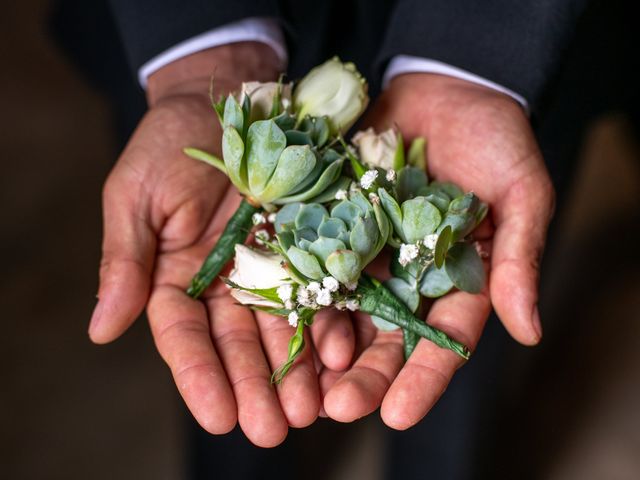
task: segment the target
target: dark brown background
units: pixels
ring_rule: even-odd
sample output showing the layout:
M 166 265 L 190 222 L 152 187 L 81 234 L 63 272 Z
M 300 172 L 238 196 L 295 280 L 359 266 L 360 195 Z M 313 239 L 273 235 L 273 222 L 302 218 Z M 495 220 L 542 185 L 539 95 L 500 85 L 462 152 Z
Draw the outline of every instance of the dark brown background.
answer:
M 44 32 L 48 1 L 13 2 L 0 18 L 0 152 L 3 172 L 0 179 L 2 221 L 0 294 L 2 377 L 0 400 L 0 477 L 10 479 L 181 479 L 186 455 L 181 419 L 183 411 L 168 373 L 154 349 L 146 324 L 140 322 L 114 345 L 98 347 L 89 343 L 85 330 L 95 299 L 101 230 L 100 187 L 117 153 L 108 101 L 86 85 Z M 639 264 L 640 150 L 627 117 L 614 111 L 592 123 L 582 150 L 574 184 L 558 216 L 561 225 L 547 257 L 542 286 L 545 341 L 534 351 L 514 346 L 515 358 L 504 406 L 501 451 L 495 451 L 495 462 L 504 463 L 504 478 L 509 478 L 509 465 L 530 465 L 540 479 L 640 479 L 640 285 Z M 380 466 L 378 423 L 374 417 L 357 425 L 351 434 L 360 438 L 348 453 L 337 454 L 330 478 L 375 479 Z

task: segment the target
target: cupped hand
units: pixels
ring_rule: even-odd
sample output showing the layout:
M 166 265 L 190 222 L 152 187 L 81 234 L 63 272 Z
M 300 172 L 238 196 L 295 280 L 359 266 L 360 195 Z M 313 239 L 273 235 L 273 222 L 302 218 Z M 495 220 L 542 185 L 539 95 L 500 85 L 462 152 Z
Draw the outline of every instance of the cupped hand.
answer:
M 181 151 L 191 145 L 220 155 L 221 130 L 208 98 L 209 78 L 215 67 L 215 84 L 219 94 L 239 88 L 241 81 L 276 79 L 278 73 L 273 52 L 263 45 L 248 43 L 219 47 L 175 62 L 150 78 L 148 96 L 150 107 L 109 176 L 103 191 L 104 235 L 98 300 L 89 329 L 90 338 L 97 343 L 107 343 L 119 337 L 135 320 L 146 306 L 151 329 L 158 351 L 169 366 L 178 389 L 195 418 L 209 433 L 220 434 L 230 431 L 238 422 L 249 439 L 259 446 L 274 446 L 284 440 L 289 426 L 300 427 L 308 425 L 316 419 L 320 408 L 320 397 L 316 367 L 323 361 L 333 369 L 344 369 L 351 359 L 353 337 L 349 320 L 343 317 L 337 329 L 320 317 L 310 335 L 325 347 L 314 353 L 310 347 L 277 389 L 270 384 L 271 372 L 287 359 L 287 342 L 293 331 L 284 319 L 250 311 L 235 304 L 226 287 L 217 282 L 197 301 L 186 295 L 185 289 L 240 201 L 240 197 L 222 174 L 212 167 L 188 158 Z
M 395 124 L 408 141 L 420 135 L 427 139 L 428 168 L 432 176 L 441 181 L 453 181 L 467 191 L 473 191 L 491 207 L 489 216 L 475 234 L 489 255 L 486 267 L 490 270 L 488 286 L 477 295 L 456 291 L 434 302 L 427 315 L 426 322 L 474 349 L 479 339 L 492 306 L 513 338 L 525 345 L 537 345 L 542 333 L 537 305 L 539 264 L 554 203 L 554 191 L 528 120 L 521 106 L 504 94 L 459 79 L 431 74 L 406 74 L 395 78 L 377 102 L 368 118 L 368 123 L 381 131 Z M 464 363 L 457 355 L 422 339 L 407 362 L 403 363 L 401 333 L 372 332 L 368 317 L 359 314 L 356 319 L 356 328 L 366 346 L 350 370 L 343 375 L 325 370 L 321 383 L 325 391 L 324 410 L 334 419 L 348 422 L 370 413 L 380 406 L 383 421 L 394 429 L 406 429 L 415 424 L 428 412 L 445 390 L 455 371 Z

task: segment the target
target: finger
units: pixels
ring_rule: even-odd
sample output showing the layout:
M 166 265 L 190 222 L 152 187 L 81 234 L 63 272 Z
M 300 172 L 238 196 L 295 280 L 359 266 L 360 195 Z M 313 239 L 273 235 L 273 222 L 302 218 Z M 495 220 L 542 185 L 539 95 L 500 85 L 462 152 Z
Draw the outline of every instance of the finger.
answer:
M 345 311 L 340 311 L 333 309 L 324 309 L 317 313 L 313 323 L 310 328 L 311 336 L 314 347 L 323 365 L 332 370 L 345 370 L 352 361 L 355 345 L 355 337 L 352 322 L 349 314 Z
M 463 364 L 464 360 L 456 354 L 446 349 L 441 348 L 422 338 L 382 400 L 381 416 L 385 424 L 395 429 L 402 430 L 414 425 L 429 411 L 445 390 L 457 368 Z M 443 331 L 453 338 L 473 349 L 477 343 L 490 311 L 490 303 L 486 289 L 483 293 L 475 295 L 460 291 L 452 293 L 434 303 L 428 315 L 427 323 Z
M 402 335 L 397 332 L 379 332 L 376 336 L 371 345 L 366 348 L 351 368 L 333 385 L 324 398 L 324 408 L 329 417 L 341 422 L 351 422 L 374 411 L 380 404 L 385 394 L 403 363 Z M 359 315 L 359 321 L 369 321 L 366 315 Z
M 228 432 L 235 426 L 237 417 L 236 404 L 232 390 L 220 360 L 214 349 L 210 334 L 206 311 L 203 303 L 192 300 L 179 288 L 166 285 L 156 288 L 149 300 L 148 315 L 152 333 L 159 353 L 170 367 L 176 385 L 185 402 L 197 421 L 204 429 L 213 434 L 220 434 Z
M 296 428 L 301 428 L 309 425 L 315 421 L 319 412 L 320 398 L 318 380 L 307 335 L 305 340 L 306 346 L 302 354 L 277 387 L 277 392 L 280 403 L 288 424 Z M 286 362 L 288 355 L 288 343 L 295 330 L 288 323 L 286 319 L 261 312 L 256 312 L 256 318 L 260 331 L 263 347 L 273 371 Z
M 91 319 L 89 329 L 89 337 L 96 343 L 107 343 L 117 338 L 133 323 L 143 310 L 149 294 L 150 277 L 153 266 L 156 244 L 156 237 L 147 220 L 146 207 L 137 200 L 142 197 L 140 185 L 125 185 L 115 180 L 108 180 L 103 191 L 104 230 L 98 301 Z
M 270 382 L 271 372 L 263 351 L 256 322 L 250 310 L 234 303 L 234 299 L 227 294 L 206 299 L 211 315 L 211 330 L 215 346 L 218 351 L 234 392 L 238 410 L 238 421 L 247 438 L 256 445 L 262 447 L 272 447 L 281 443 L 287 435 L 288 423 L 283 413 L 275 390 Z
M 539 266 L 548 227 L 553 212 L 553 188 L 545 173 L 538 175 L 530 175 L 512 185 L 506 196 L 497 203 L 494 209 L 494 220 L 496 227 L 492 255 L 492 271 L 490 287 L 491 298 L 497 314 L 513 338 L 526 345 L 533 345 L 539 342 L 542 335 L 542 331 L 537 303 L 538 293 Z

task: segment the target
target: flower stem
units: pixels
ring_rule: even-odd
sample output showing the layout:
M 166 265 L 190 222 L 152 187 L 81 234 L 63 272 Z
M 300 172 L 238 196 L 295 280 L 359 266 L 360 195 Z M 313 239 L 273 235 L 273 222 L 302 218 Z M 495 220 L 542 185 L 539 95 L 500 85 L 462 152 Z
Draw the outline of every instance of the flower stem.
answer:
M 199 271 L 192 279 L 190 285 L 187 290 L 187 294 L 196 300 L 202 293 L 213 281 L 220 272 L 226 263 L 233 257 L 234 253 L 235 245 L 239 243 L 244 243 L 252 227 L 252 215 L 260 210 L 260 208 L 252 205 L 244 199 L 230 219 L 220 237 L 207 257 Z
M 454 340 L 441 331 L 416 318 L 411 312 L 400 300 L 377 280 L 362 276 L 358 285 L 357 292 L 360 297 L 360 310 L 366 313 L 377 316 L 385 320 L 395 324 L 420 336 L 434 343 L 439 347 L 451 350 L 465 359 L 470 358 L 470 351 L 466 346 Z

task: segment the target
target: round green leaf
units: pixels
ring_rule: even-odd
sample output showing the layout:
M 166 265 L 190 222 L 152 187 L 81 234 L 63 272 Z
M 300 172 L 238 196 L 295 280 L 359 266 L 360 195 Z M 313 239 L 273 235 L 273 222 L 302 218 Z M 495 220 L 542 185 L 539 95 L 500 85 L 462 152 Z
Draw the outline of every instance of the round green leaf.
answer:
M 332 238 L 324 237 L 321 236 L 316 240 L 309 246 L 308 251 L 313 254 L 323 263 L 325 263 L 328 256 L 335 251 L 347 249 L 345 245 L 342 241 Z
M 419 190 L 427 185 L 427 175 L 423 169 L 408 166 L 398 172 L 397 184 L 396 189 L 397 189 L 398 197 L 401 202 L 416 197 L 418 194 Z
M 449 250 L 445 262 L 445 269 L 453 284 L 459 289 L 471 293 L 479 293 L 483 288 L 485 281 L 485 272 L 482 261 L 476 250 L 472 245 L 465 243 L 455 243 Z
M 441 214 L 437 208 L 423 197 L 418 197 L 406 201 L 401 205 L 402 215 L 402 231 L 405 242 L 410 243 L 414 243 L 422 239 L 427 235 L 433 233 L 441 222 Z
M 421 282 L 420 289 L 420 294 L 426 297 L 435 298 L 442 296 L 448 292 L 453 288 L 453 284 L 447 274 L 445 269 L 438 268 L 432 265 L 425 274 Z
M 333 207 L 331 211 L 331 217 L 338 218 L 344 221 L 349 227 L 349 228 L 353 228 L 360 217 L 364 216 L 364 213 L 360 207 L 354 203 L 348 200 L 343 200 Z
M 346 224 L 341 219 L 332 217 L 324 220 L 320 225 L 318 229 L 318 234 L 321 236 L 338 239 L 342 235 L 348 235 L 348 230 Z
M 351 232 L 350 237 L 350 241 L 351 249 L 360 255 L 363 262 L 363 266 L 370 262 L 377 252 L 375 250 L 376 245 L 379 238 L 379 234 L 376 222 L 369 213 L 363 218 L 359 218 Z

